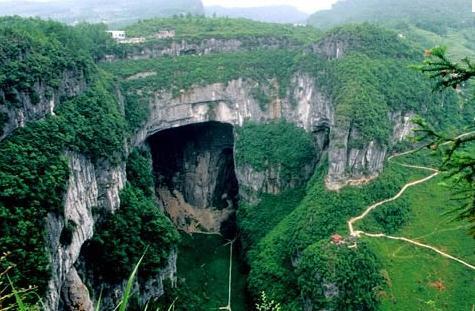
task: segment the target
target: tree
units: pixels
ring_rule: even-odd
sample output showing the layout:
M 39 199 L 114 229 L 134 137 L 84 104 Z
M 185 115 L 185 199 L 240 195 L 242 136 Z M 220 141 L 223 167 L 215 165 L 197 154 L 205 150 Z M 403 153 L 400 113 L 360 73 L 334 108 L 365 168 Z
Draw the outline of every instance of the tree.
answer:
M 460 133 L 456 134 L 446 134 L 435 130 L 427 123 L 423 120 L 417 120 L 423 134 L 419 139 L 430 142 L 426 145 L 432 149 L 441 151 L 444 159 L 441 169 L 446 170 L 455 186 L 455 198 L 461 200 L 462 204 L 457 211 L 459 219 L 466 219 L 470 222 L 474 223 L 470 230 L 471 235 L 475 237 L 475 120 Z M 449 59 L 446 54 L 447 50 L 445 47 L 437 47 L 425 51 L 425 59 L 422 65 L 417 67 L 422 72 L 429 73 L 431 78 L 436 80 L 435 90 L 441 90 L 448 88 L 460 89 L 463 84 L 469 84 L 471 79 L 475 78 L 475 65 L 470 59 L 465 58 L 458 62 L 454 62 Z M 468 104 L 473 104 L 473 100 Z

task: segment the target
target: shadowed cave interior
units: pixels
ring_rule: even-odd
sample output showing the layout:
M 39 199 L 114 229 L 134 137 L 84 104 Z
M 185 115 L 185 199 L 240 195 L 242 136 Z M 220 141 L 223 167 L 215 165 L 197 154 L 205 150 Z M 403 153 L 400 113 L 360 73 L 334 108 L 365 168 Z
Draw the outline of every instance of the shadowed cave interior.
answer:
M 152 136 L 148 140 L 152 155 L 157 194 L 166 211 L 179 229 L 189 233 L 196 232 L 219 232 L 228 238 L 236 235 L 235 214 L 238 203 L 238 197 L 239 187 L 235 172 L 233 149 L 234 145 L 233 125 L 216 122 L 205 122 L 164 130 Z

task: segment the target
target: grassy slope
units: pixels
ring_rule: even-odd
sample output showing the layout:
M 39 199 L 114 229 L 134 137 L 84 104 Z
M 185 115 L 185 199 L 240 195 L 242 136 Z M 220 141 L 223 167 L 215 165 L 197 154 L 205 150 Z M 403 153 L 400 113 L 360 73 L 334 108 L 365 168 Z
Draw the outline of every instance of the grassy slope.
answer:
M 428 250 L 421 249 L 401 242 L 384 239 L 374 239 L 366 238 L 382 260 L 390 280 L 390 285 L 383 299 L 382 310 L 469 310 L 475 302 L 475 291 L 473 291 L 473 285 L 475 281 L 475 273 L 459 264 L 444 258 Z M 422 242 L 438 247 L 452 255 L 459 257 L 471 263 L 475 262 L 474 240 L 467 235 L 468 223 L 451 221 L 451 217 L 443 214 L 457 206 L 456 202 L 450 200 L 449 190 L 438 185 L 441 180 L 440 177 L 425 184 L 410 189 L 405 195 L 411 206 L 411 221 L 393 235 L 414 238 Z M 441 280 L 446 289 L 440 290 L 436 289 L 431 283 Z
M 451 30 L 447 35 L 441 36 L 435 33 L 413 26 L 411 26 L 408 32 L 409 37 L 411 37 L 416 40 L 420 42 L 425 42 L 424 46 L 425 45 L 430 44 L 423 47 L 430 48 L 439 45 L 447 46 L 448 48 L 449 56 L 453 57 L 456 59 L 461 59 L 465 57 L 475 58 L 475 49 L 470 47 L 474 44 L 473 40 L 471 41 L 467 40 L 467 37 L 463 35 L 460 31 L 455 31 Z

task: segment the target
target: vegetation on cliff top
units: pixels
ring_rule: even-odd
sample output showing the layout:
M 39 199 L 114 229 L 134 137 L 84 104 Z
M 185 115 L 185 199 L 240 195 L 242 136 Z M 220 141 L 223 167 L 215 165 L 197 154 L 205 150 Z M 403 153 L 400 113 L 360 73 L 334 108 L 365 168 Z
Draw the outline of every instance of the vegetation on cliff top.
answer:
M 176 34 L 173 40 L 179 41 L 184 40 L 195 42 L 207 39 L 239 39 L 256 44 L 260 38 L 265 38 L 283 40 L 295 44 L 303 44 L 316 41 L 319 37 L 319 32 L 312 27 L 295 26 L 291 25 L 266 23 L 240 18 L 232 18 L 221 17 L 209 18 L 201 16 L 185 16 L 171 18 L 153 19 L 141 21 L 126 28 L 127 35 L 132 36 L 152 36 L 162 30 L 175 30 Z
M 120 79 L 123 92 L 126 96 L 126 111 L 132 130 L 141 125 L 146 118 L 149 102 L 155 92 L 168 91 L 175 97 L 191 88 L 220 82 L 225 83 L 237 79 L 245 79 L 256 84 L 250 95 L 258 101 L 262 110 L 266 110 L 273 96 L 292 100 L 292 92 L 288 93 L 292 77 L 298 73 L 307 73 L 315 78 L 317 87 L 326 95 L 335 106 L 337 119 L 357 129 L 361 137 L 359 142 L 376 140 L 383 144 L 388 144 L 392 125 L 387 116 L 389 112 L 397 111 L 421 113 L 427 114 L 437 124 L 459 122 L 471 113 L 461 113 L 457 105 L 457 97 L 454 92 L 447 91 L 442 94 L 433 94 L 430 80 L 409 67 L 422 59 L 422 53 L 417 52 L 409 41 L 399 38 L 396 33 L 376 26 L 366 24 L 340 27 L 325 34 L 317 45 L 324 46 L 333 42 L 342 42 L 344 54 L 342 58 L 326 60 L 321 56 L 300 51 L 278 50 L 262 50 L 215 54 L 200 56 L 182 56 L 175 58 L 166 58 L 143 60 L 126 60 L 105 64 L 101 67 Z M 269 90 L 275 90 L 275 81 L 279 88 L 271 95 Z M 446 115 L 451 118 L 452 122 L 445 122 Z M 141 78 L 140 73 L 152 73 Z
M 351 0 L 349 1 L 339 1 L 329 10 L 317 12 L 309 18 L 308 23 L 320 29 L 328 29 L 342 24 L 367 22 L 379 24 L 396 30 L 401 38 L 405 38 L 414 42 L 422 48 L 431 48 L 438 45 L 450 46 L 449 54 L 461 58 L 469 55 L 475 57 L 475 24 L 469 0 L 456 0 L 449 2 L 441 0 L 430 1 L 424 0 L 402 0 L 398 1 L 386 0 Z

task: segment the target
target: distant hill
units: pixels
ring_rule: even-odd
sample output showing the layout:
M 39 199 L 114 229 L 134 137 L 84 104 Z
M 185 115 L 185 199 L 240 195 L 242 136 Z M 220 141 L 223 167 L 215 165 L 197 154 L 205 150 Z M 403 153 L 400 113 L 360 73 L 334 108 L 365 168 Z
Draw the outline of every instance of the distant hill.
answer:
M 317 12 L 310 17 L 308 23 L 321 28 L 329 28 L 343 23 L 354 22 L 376 22 L 388 24 L 402 23 L 407 22 L 413 24 L 419 28 L 439 34 L 446 34 L 449 28 L 466 28 L 475 26 L 475 14 L 471 12 L 471 0 L 396 0 L 340 0 L 332 6 L 332 9 Z
M 25 1 L 16 1 L 0 2 L 0 15 L 34 16 L 44 18 L 49 18 L 70 24 L 84 21 L 91 22 L 103 22 L 113 26 L 121 26 L 132 23 L 138 20 L 155 17 L 164 17 L 187 14 L 200 15 L 204 15 L 204 9 L 201 0 L 75 0 L 43 2 Z
M 206 15 L 210 16 L 217 15 L 215 16 L 240 17 L 264 22 L 281 23 L 305 23 L 309 15 L 292 6 L 267 6 L 261 7 L 233 8 L 229 8 L 218 6 L 209 6 L 205 8 Z
M 321 29 L 329 29 L 340 24 L 368 22 L 379 24 L 394 29 L 407 38 L 420 43 L 425 49 L 437 45 L 445 45 L 449 47 L 449 52 L 452 56 L 459 57 L 470 56 L 475 58 L 475 14 L 471 10 L 471 0 L 344 0 L 340 0 L 332 6 L 331 10 L 320 11 L 310 16 L 307 23 Z

